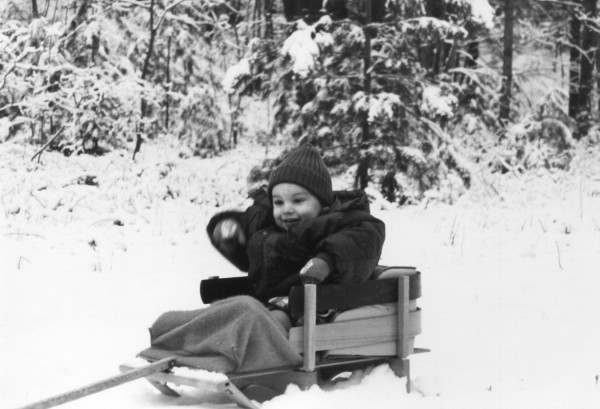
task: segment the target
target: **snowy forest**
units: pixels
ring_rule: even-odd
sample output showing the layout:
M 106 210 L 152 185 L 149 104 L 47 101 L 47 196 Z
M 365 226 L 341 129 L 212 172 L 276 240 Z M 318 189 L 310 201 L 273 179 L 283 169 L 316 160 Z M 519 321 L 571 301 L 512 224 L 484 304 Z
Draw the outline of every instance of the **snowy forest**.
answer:
M 421 200 L 425 192 L 468 189 L 472 178 L 472 163 L 483 164 L 496 172 L 516 172 L 539 167 L 564 169 L 568 167 L 575 141 L 597 144 L 598 92 L 597 67 L 598 19 L 596 2 L 435 0 L 399 1 L 126 1 L 5 0 L 0 7 L 0 141 L 21 140 L 66 154 L 101 154 L 112 149 L 128 148 L 134 156 L 142 144 L 163 136 L 179 142 L 192 155 L 211 157 L 245 140 L 264 145 L 290 146 L 306 140 L 322 148 L 328 164 L 339 171 L 354 165 L 355 187 L 376 186 L 389 201 L 402 203 Z M 269 160 L 251 173 L 254 180 L 265 176 L 274 162 Z
M 262 409 L 444 408 L 597 409 L 600 401 L 600 147 L 600 18 L 595 0 L 0 0 L 0 356 L 4 369 L 0 378 L 0 408 L 16 408 L 117 374 L 118 368 L 149 346 L 148 328 L 162 312 L 203 308 L 197 285 L 209 276 L 238 277 L 242 273 L 216 251 L 206 233 L 209 218 L 222 211 L 246 209 L 252 189 L 264 184 L 285 153 L 305 142 L 318 148 L 331 172 L 334 190 L 363 189 L 368 195 L 371 213 L 385 223 L 386 235 L 380 266 L 414 266 L 421 272 L 423 325 L 414 345 L 430 352 L 410 355 L 411 378 L 398 378 L 386 364 L 354 372 L 330 385 L 302 390 L 290 384 L 285 393 L 263 403 Z M 70 403 L 64 408 L 231 408 L 230 401 L 180 386 L 180 399 L 162 395 L 141 379 Z

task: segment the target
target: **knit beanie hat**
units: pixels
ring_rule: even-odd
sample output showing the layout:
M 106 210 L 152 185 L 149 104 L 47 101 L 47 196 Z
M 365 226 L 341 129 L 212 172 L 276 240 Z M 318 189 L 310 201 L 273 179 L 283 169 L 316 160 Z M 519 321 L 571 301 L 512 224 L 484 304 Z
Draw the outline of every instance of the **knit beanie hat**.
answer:
M 324 206 L 330 206 L 333 202 L 333 194 L 331 177 L 327 168 L 318 151 L 310 145 L 306 144 L 293 150 L 287 154 L 279 166 L 274 169 L 271 174 L 268 185 L 268 193 L 269 199 L 272 203 L 272 191 L 274 186 L 281 183 L 291 183 L 299 185 L 311 192 L 320 202 Z

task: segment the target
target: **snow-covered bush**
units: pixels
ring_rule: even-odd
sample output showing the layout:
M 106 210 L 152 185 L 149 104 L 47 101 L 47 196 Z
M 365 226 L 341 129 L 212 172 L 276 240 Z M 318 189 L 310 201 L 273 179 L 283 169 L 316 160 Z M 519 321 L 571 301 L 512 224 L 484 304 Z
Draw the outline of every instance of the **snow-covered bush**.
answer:
M 444 92 L 439 86 L 427 86 L 423 91 L 422 103 L 421 103 L 420 108 L 421 112 L 428 117 L 435 120 L 441 120 L 445 121 L 454 117 L 455 109 L 458 103 L 457 97 L 451 94 L 452 93 Z
M 574 141 L 572 133 L 569 127 L 570 121 L 568 115 L 563 108 L 566 104 L 566 96 L 561 90 L 552 89 L 537 102 L 529 114 L 524 116 L 521 121 L 509 127 L 506 137 L 501 141 L 502 155 L 493 163 L 496 168 L 505 171 L 511 170 L 520 171 L 544 167 L 550 169 L 556 168 L 565 169 L 569 167 L 573 153 Z
M 180 120 L 174 131 L 178 138 L 180 140 L 190 147 L 195 155 L 206 157 L 221 149 L 223 135 L 225 125 L 224 125 L 215 109 L 217 105 L 214 95 L 208 87 L 204 86 L 198 86 L 190 89 L 187 95 L 181 95 L 180 108 Z
M 78 4 L 77 9 L 58 1 L 54 15 L 30 20 L 29 4 L 22 0 L 12 0 L 0 10 L 7 18 L 0 31 L 0 118 L 4 118 L 2 138 L 7 139 L 20 135 L 34 142 L 44 143 L 53 138 L 49 149 L 58 148 L 69 154 L 76 152 L 101 153 L 110 147 L 122 147 L 141 137 L 149 139 L 185 122 L 187 135 L 182 138 L 195 149 L 204 134 L 211 142 L 199 144 L 216 150 L 221 149 L 221 143 L 214 143 L 214 127 L 206 121 L 219 123 L 223 116 L 214 96 L 193 103 L 206 105 L 195 114 L 190 114 L 190 92 L 197 96 L 196 89 L 219 88 L 217 80 L 212 72 L 214 65 L 205 51 L 208 46 L 191 33 L 190 27 L 196 23 L 186 16 L 202 9 L 203 5 L 178 2 L 167 6 L 157 1 L 153 10 L 144 5 L 117 0 L 108 7 L 102 2 L 86 2 Z M 155 18 L 151 29 L 149 17 L 152 12 Z M 64 13 L 64 23 L 55 17 Z M 198 131 L 192 139 L 190 133 Z
M 46 18 L 33 19 L 27 26 L 24 22 L 14 21 L 0 41 L 7 42 L 0 49 L 0 60 L 5 62 L 11 67 L 4 77 L 8 80 L 0 89 L 0 100 L 7 102 L 0 114 L 9 118 L 11 122 L 11 130 L 6 138 L 14 137 L 20 132 L 42 142 L 57 137 L 51 147 L 59 147 L 69 153 L 84 151 L 99 153 L 101 144 L 123 145 L 125 141 L 123 136 L 133 132 L 137 126 L 136 107 L 139 103 L 139 95 L 147 94 L 148 88 L 134 76 L 122 74 L 115 61 L 99 56 L 95 65 L 90 65 L 83 48 L 89 48 L 101 34 L 99 26 L 94 20 L 82 27 L 80 37 L 74 38 L 62 24 L 49 22 Z M 72 58 L 72 51 L 76 52 L 77 58 Z

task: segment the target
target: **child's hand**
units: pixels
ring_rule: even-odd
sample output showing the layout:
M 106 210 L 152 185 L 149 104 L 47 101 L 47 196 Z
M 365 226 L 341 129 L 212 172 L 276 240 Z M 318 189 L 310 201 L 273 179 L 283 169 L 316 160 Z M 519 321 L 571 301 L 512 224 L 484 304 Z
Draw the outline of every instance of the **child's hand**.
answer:
M 302 282 L 305 283 L 314 283 L 318 284 L 324 281 L 326 277 L 330 274 L 330 268 L 327 262 L 319 258 L 311 258 L 308 262 L 301 270 L 299 274 Z
M 246 243 L 246 239 L 243 231 L 240 224 L 236 220 L 232 219 L 225 219 L 218 223 L 217 224 L 213 232 L 213 241 L 220 245 L 223 244 L 227 241 L 234 240 L 238 243 L 242 245 Z

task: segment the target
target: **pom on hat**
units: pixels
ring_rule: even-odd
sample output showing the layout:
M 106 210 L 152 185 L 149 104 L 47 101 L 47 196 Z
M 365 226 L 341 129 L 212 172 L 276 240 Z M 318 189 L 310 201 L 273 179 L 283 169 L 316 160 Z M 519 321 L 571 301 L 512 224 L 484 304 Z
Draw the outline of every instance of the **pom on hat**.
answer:
M 281 183 L 291 183 L 299 185 L 311 192 L 324 206 L 330 206 L 333 202 L 333 194 L 331 178 L 328 170 L 318 151 L 310 145 L 306 144 L 293 150 L 287 154 L 280 165 L 273 170 L 269 179 L 268 190 L 269 200 L 272 201 L 272 191 L 274 186 Z

